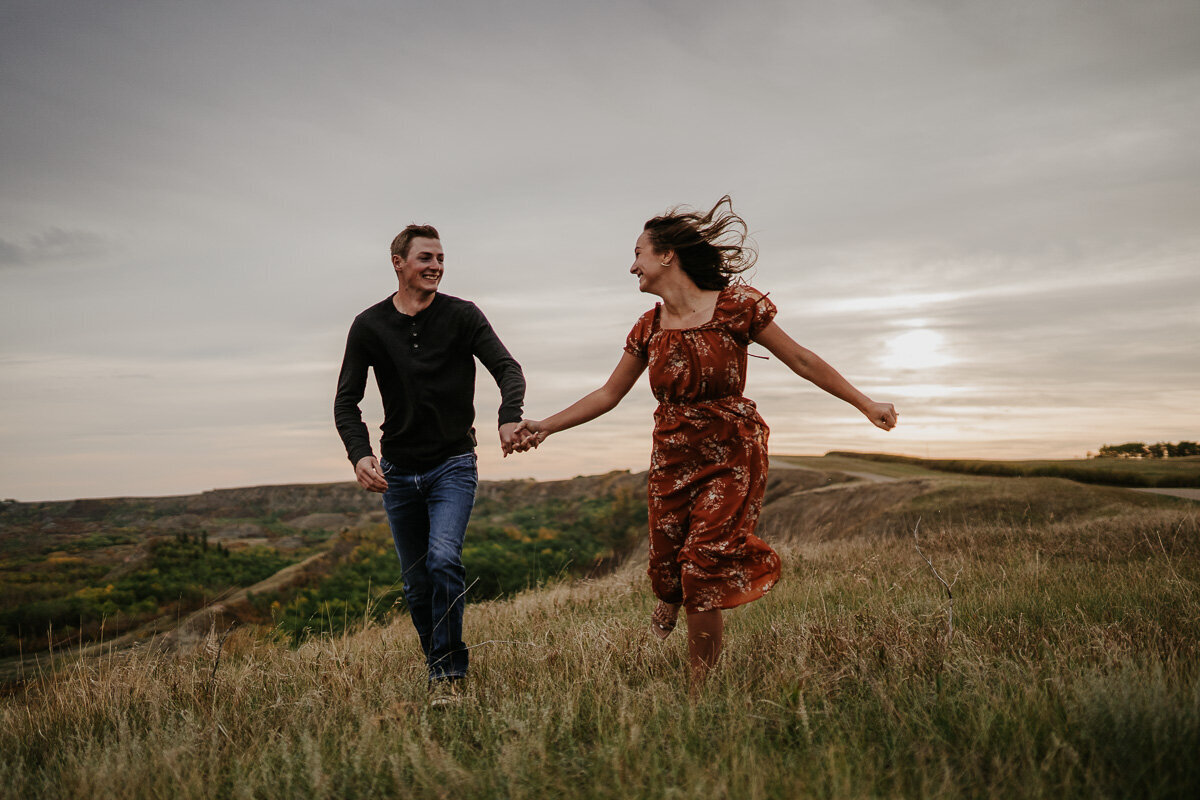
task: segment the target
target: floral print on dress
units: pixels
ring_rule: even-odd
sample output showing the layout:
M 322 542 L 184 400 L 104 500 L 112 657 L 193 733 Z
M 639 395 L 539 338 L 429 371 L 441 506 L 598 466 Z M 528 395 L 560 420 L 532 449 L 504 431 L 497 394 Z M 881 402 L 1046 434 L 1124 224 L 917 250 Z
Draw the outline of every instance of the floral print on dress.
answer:
M 625 352 L 648 362 L 652 392 L 658 401 L 649 476 L 650 562 L 648 572 L 655 595 L 665 602 L 682 603 L 689 612 L 729 608 L 761 598 L 780 577 L 780 558 L 755 532 L 766 484 L 768 430 L 752 401 L 742 396 L 746 381 L 747 346 L 775 317 L 776 306 L 764 295 L 746 284 L 721 289 L 711 320 L 694 328 L 666 329 L 660 328 L 661 303 L 642 315 L 626 339 Z

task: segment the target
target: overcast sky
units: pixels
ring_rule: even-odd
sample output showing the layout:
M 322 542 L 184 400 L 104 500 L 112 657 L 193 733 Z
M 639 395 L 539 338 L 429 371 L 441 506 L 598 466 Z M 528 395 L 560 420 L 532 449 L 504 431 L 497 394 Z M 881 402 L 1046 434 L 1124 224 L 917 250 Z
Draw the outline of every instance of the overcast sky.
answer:
M 625 334 L 651 301 L 627 272 L 643 221 L 677 203 L 706 207 L 730 192 L 762 253 L 751 282 L 778 303 L 780 325 L 874 398 L 896 403 L 902 424 L 888 434 L 770 360 L 753 362 L 748 390 L 771 427 L 772 452 L 819 453 L 834 449 L 1003 458 L 1080 457 L 1108 442 L 1200 439 L 1200 2 L 1167 2 L 658 2 L 176 2 L 4 0 L 0 17 L 0 496 L 24 500 L 187 493 L 218 487 L 352 479 L 330 410 L 346 332 L 354 315 L 396 289 L 387 244 L 410 221 L 437 225 L 448 257 L 442 291 L 477 301 L 528 375 L 527 415 L 549 415 L 600 384 L 619 359 Z M 560 477 L 647 466 L 654 404 L 645 379 L 614 413 L 550 439 L 537 452 L 501 460 L 494 432 L 499 393 L 481 368 L 477 400 L 482 478 Z M 364 409 L 376 438 L 381 408 L 372 386 Z

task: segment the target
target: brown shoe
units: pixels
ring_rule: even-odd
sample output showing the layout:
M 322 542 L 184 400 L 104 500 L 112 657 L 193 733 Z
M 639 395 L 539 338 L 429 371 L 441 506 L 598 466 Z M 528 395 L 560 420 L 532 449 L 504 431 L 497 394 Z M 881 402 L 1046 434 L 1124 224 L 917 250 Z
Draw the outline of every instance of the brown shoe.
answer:
M 658 638 L 665 640 L 676 627 L 680 605 L 660 601 L 652 613 L 650 629 Z
M 440 679 L 430 683 L 429 691 L 429 704 L 431 708 L 442 708 L 459 704 L 462 700 L 457 680 L 449 679 Z

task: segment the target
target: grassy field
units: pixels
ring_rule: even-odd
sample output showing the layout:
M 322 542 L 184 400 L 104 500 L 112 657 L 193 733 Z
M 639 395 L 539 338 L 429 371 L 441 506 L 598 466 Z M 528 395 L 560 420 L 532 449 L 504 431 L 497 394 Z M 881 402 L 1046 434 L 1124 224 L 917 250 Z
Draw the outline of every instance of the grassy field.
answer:
M 698 702 L 687 700 L 685 637 L 655 640 L 645 626 L 653 604 L 638 556 L 604 579 L 567 582 L 467 608 L 473 665 L 461 705 L 430 710 L 415 638 L 404 619 L 289 646 L 268 629 L 239 628 L 221 645 L 219 631 L 190 651 L 165 652 L 150 646 L 67 664 L 32 678 L 0 702 L 0 794 L 6 797 L 110 796 L 115 797 L 678 797 L 1192 797 L 1200 786 L 1200 540 L 1195 503 L 1058 480 L 942 477 L 873 484 L 837 484 L 777 497 L 761 528 L 785 558 L 784 580 L 766 599 L 728 614 L 727 651 Z M 913 546 L 916 527 L 922 551 L 954 586 L 953 636 L 946 592 Z

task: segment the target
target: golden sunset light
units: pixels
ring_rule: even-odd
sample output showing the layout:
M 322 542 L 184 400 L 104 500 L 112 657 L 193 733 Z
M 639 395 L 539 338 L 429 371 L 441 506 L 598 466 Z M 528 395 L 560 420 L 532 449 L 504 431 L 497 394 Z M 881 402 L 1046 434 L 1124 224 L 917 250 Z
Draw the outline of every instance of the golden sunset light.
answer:
M 945 337 L 939 332 L 924 328 L 918 328 L 898 335 L 888 340 L 885 363 L 892 368 L 900 370 L 922 370 L 944 366 L 953 362 L 945 348 Z

